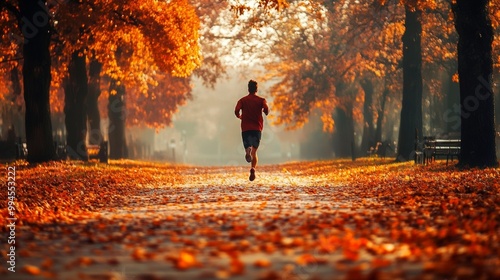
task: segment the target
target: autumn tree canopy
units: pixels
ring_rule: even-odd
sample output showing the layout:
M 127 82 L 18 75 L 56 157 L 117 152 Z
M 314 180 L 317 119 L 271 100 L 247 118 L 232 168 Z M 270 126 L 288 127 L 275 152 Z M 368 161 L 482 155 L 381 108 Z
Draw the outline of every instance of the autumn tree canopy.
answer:
M 59 19 L 58 25 L 67 32 L 61 33 L 59 40 L 63 45 L 63 55 L 58 56 L 63 66 L 73 51 L 83 47 L 88 54 L 102 63 L 102 76 L 122 81 L 132 91 L 127 95 L 128 105 L 133 106 L 139 103 L 143 104 L 148 100 L 160 107 L 169 108 L 165 114 L 153 116 L 148 114 L 139 116 L 129 115 L 131 121 L 140 118 L 146 125 L 157 126 L 167 125 L 171 120 L 170 115 L 176 110 L 174 104 L 180 105 L 186 100 L 175 96 L 189 93 L 185 87 L 179 87 L 172 85 L 172 89 L 176 88 L 180 91 L 169 100 L 169 94 L 172 90 L 165 89 L 165 83 L 161 81 L 170 77 L 188 77 L 201 63 L 201 55 L 198 41 L 199 21 L 194 9 L 187 1 L 180 0 L 166 2 L 160 1 L 111 1 L 100 1 L 80 3 L 75 7 L 69 4 L 57 6 L 56 15 Z M 116 50 L 120 48 L 125 49 L 128 55 L 123 55 L 118 61 Z M 157 94 L 162 91 L 166 92 L 161 98 L 153 97 L 153 90 Z M 62 66 L 59 75 L 63 77 L 66 72 Z M 136 107 L 131 112 L 140 112 L 142 107 Z M 82 26 L 86 29 L 82 36 L 79 31 Z
M 85 48 L 85 54 L 100 61 L 103 65 L 102 75 L 111 78 L 120 79 L 130 88 L 134 88 L 134 94 L 128 95 L 129 104 L 135 104 L 134 100 L 139 99 L 143 102 L 149 98 L 147 92 L 158 86 L 162 78 L 175 77 L 189 77 L 193 71 L 201 65 L 201 53 L 198 41 L 200 24 L 196 11 L 187 1 L 177 0 L 168 2 L 160 1 L 90 1 L 80 2 L 64 1 L 60 3 L 50 2 L 48 6 L 53 24 L 52 28 L 56 31 L 52 40 L 51 51 L 54 66 L 52 70 L 53 74 L 51 101 L 53 112 L 62 112 L 64 99 L 60 90 L 64 79 L 68 73 L 68 67 L 72 52 Z M 21 35 L 16 28 L 16 15 L 4 7 L 1 11 L 2 39 L 2 68 L 3 78 L 1 82 L 5 84 L 10 83 L 7 73 L 22 57 L 19 52 Z M 165 106 L 170 112 L 159 117 L 143 120 L 149 125 L 167 125 L 170 121 L 169 116 L 176 110 L 170 106 L 177 102 L 185 102 L 175 96 L 171 101 L 167 98 L 155 99 L 156 104 Z M 124 59 L 119 66 L 114 53 L 120 44 L 131 49 L 131 56 Z M 16 1 L 2 1 L 1 7 L 7 6 L 17 9 Z M 4 92 L 12 87 L 1 87 Z M 2 93 L 2 97 L 6 97 L 7 91 Z M 187 93 L 186 88 L 182 87 L 183 92 Z M 158 87 L 157 91 L 163 91 Z

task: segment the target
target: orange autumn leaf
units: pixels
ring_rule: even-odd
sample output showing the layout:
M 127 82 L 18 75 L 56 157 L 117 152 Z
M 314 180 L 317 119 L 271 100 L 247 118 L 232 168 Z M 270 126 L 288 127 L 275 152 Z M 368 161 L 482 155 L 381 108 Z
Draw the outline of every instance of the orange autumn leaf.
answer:
M 324 237 L 325 236 L 320 236 L 319 239 L 319 248 L 320 252 L 325 253 L 331 253 L 335 251 L 339 245 L 339 241 L 338 237 L 334 236 Z
M 296 258 L 296 263 L 300 265 L 306 265 L 315 264 L 317 261 L 316 257 L 310 254 L 303 254 Z
M 39 275 L 41 272 L 40 268 L 36 266 L 32 265 L 26 265 L 21 269 L 26 273 L 32 275 Z
M 41 267 L 46 270 L 52 269 L 52 268 L 54 264 L 54 260 L 51 258 L 45 258 L 41 264 Z
M 134 249 L 131 255 L 132 258 L 137 261 L 142 261 L 147 259 L 147 253 L 145 249 L 140 247 Z
M 178 256 L 176 260 L 175 258 L 174 265 L 174 267 L 180 270 L 183 270 L 191 268 L 197 265 L 199 265 L 198 264 L 194 255 L 194 254 L 185 251 L 181 251 Z
M 343 255 L 346 260 L 353 261 L 357 261 L 359 258 L 359 253 L 358 251 L 347 248 L 344 248 L 343 253 Z
M 267 259 L 259 259 L 255 261 L 253 265 L 256 267 L 263 268 L 265 268 L 271 266 L 271 262 Z
M 373 268 L 380 268 L 389 266 L 391 263 L 392 262 L 386 259 L 378 258 L 374 258 L 371 264 Z
M 237 258 L 232 258 L 230 262 L 230 271 L 232 275 L 240 275 L 244 274 L 245 270 L 245 265 L 242 261 Z
M 92 258 L 88 256 L 81 256 L 73 260 L 66 264 L 66 267 L 69 268 L 82 267 L 86 267 L 95 263 L 95 260 Z

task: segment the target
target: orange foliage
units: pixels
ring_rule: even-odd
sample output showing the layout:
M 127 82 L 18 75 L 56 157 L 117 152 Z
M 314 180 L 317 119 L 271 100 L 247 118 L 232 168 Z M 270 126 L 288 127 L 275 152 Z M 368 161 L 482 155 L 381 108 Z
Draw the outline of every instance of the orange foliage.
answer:
M 350 86 L 358 79 L 370 73 L 379 79 L 391 76 L 398 71 L 402 56 L 401 37 L 404 31 L 401 6 L 393 5 L 387 8 L 377 6 L 372 3 L 344 2 L 335 2 L 329 6 L 314 8 L 323 14 L 319 18 L 304 7 L 311 7 L 303 3 L 297 7 L 292 5 L 286 9 L 292 11 L 285 16 L 281 25 L 273 26 L 282 34 L 273 48 L 278 57 L 277 62 L 267 63 L 265 80 L 280 80 L 270 89 L 273 99 L 273 106 L 279 115 L 273 120 L 277 124 L 284 124 L 292 130 L 303 125 L 315 109 L 319 109 L 324 123 L 324 130 L 333 131 L 332 111 L 337 107 L 348 108 L 356 121 L 362 120 L 361 100 L 362 92 Z M 292 12 L 298 10 L 296 17 Z
M 441 95 L 444 91 L 438 73 L 448 72 L 452 74 L 456 69 L 456 46 L 458 37 L 456 33 L 450 3 L 446 1 L 424 0 L 411 0 L 395 2 L 375 0 L 371 1 L 341 1 L 328 4 L 316 10 L 322 10 L 325 16 L 317 18 L 308 13 L 299 20 L 294 16 L 294 12 L 298 15 L 303 11 L 293 4 L 286 9 L 291 12 L 282 16 L 280 24 L 270 24 L 274 28 L 279 30 L 281 37 L 276 41 L 273 52 L 279 57 L 267 65 L 266 80 L 280 80 L 271 90 L 274 98 L 273 103 L 279 114 L 275 119 L 275 124 L 285 124 L 292 129 L 302 126 L 308 120 L 310 113 L 319 108 L 323 117 L 325 129 L 330 130 L 332 126 L 331 113 L 332 106 L 321 106 L 326 100 L 331 105 L 348 107 L 350 103 L 359 104 L 359 100 L 354 91 L 346 92 L 335 90 L 337 83 L 355 84 L 360 78 L 373 76 L 373 83 L 385 83 L 385 88 L 395 91 L 401 78 L 395 75 L 401 70 L 402 50 L 402 36 L 404 32 L 404 6 L 423 11 L 421 20 L 423 25 L 422 40 L 423 67 L 427 84 L 432 94 Z M 354 106 L 353 116 L 358 120 L 362 120 L 362 115 L 358 107 Z M 496 9 L 491 8 L 494 26 L 498 26 Z M 497 5 L 496 1 L 491 1 L 491 7 Z M 319 19 L 325 19 L 322 23 Z
M 87 47 L 89 56 L 93 56 L 103 64 L 102 76 L 122 81 L 127 89 L 126 100 L 129 125 L 138 124 L 140 119 L 141 124 L 158 128 L 169 124 L 178 106 L 183 104 L 190 94 L 190 87 L 186 79 L 201 63 L 201 54 L 198 42 L 200 23 L 194 9 L 186 0 L 164 1 L 112 1 L 98 1 L 94 3 L 85 3 L 76 11 L 72 5 L 61 5 L 57 11 L 61 18 L 59 24 L 73 31 L 67 33 L 63 40 L 68 56 L 73 51 L 83 46 Z M 84 26 L 89 29 L 83 36 L 75 31 Z M 101 103 L 107 103 L 105 94 L 101 99 Z M 63 67 L 62 77 L 67 73 Z M 108 90 L 105 83 L 103 89 Z
M 159 128 L 170 125 L 174 115 L 177 111 L 179 106 L 182 106 L 185 102 L 191 98 L 191 89 L 190 80 L 186 78 L 178 78 L 167 75 L 163 75 L 159 80 L 158 85 L 149 87 L 148 91 L 141 93 L 131 93 L 137 95 L 136 99 L 127 103 L 127 111 L 128 117 L 126 122 L 130 125 L 144 125 L 155 128 Z
M 19 43 L 13 35 L 17 33 L 17 22 L 14 16 L 7 9 L 2 9 L 0 4 L 0 103 L 7 106 L 20 105 L 19 101 L 12 102 L 13 94 L 10 72 L 12 68 L 17 67 L 19 68 L 19 62 L 21 58 L 18 47 L 18 43 Z
M 175 77 L 187 78 L 201 63 L 201 52 L 198 40 L 199 36 L 200 22 L 193 6 L 186 0 L 160 1 L 151 0 L 143 1 L 131 1 L 127 0 L 111 1 L 98 0 L 94 1 L 75 1 L 49 2 L 48 6 L 51 16 L 51 23 L 54 30 L 51 48 L 52 62 L 52 77 L 51 100 L 52 112 L 62 112 L 64 105 L 63 83 L 68 74 L 68 65 L 72 52 L 83 49 L 87 58 L 95 58 L 103 64 L 102 76 L 122 81 L 130 91 L 127 97 L 128 104 L 135 104 L 138 98 L 144 106 L 146 99 L 142 97 L 159 84 L 169 83 Z M 11 38 L 21 38 L 14 14 L 7 9 L 0 9 L 0 26 L 4 28 L 0 31 L 2 56 L 0 61 L 8 61 L 9 67 L 0 68 L 0 85 L 1 91 L 8 88 L 8 72 L 19 52 L 23 42 Z M 162 113 L 147 120 L 147 125 L 163 126 L 171 122 L 172 112 L 189 97 L 190 90 L 183 86 L 176 91 L 172 85 L 166 94 L 160 98 L 166 101 L 158 106 L 169 104 L 165 109 L 159 109 Z M 138 116 L 130 115 L 137 120 L 148 112 L 141 112 Z M 117 58 L 117 50 L 123 50 L 122 55 Z M 1 96 L 5 96 L 8 92 L 0 92 Z M 156 95 L 164 94 L 157 90 Z

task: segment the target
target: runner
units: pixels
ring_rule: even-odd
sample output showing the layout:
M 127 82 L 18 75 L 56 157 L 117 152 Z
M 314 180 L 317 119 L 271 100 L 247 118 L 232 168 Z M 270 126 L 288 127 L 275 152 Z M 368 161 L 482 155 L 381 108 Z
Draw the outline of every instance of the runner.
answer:
M 269 110 L 266 99 L 257 95 L 258 85 L 256 81 L 250 80 L 248 83 L 248 94 L 240 99 L 237 103 L 235 109 L 235 113 L 236 117 L 241 119 L 241 127 L 243 144 L 245 149 L 245 158 L 247 162 L 251 162 L 251 166 L 249 180 L 251 181 L 255 180 L 255 170 L 258 161 L 257 152 L 260 143 L 263 127 L 263 119 L 262 112 L 267 116 L 269 112 Z

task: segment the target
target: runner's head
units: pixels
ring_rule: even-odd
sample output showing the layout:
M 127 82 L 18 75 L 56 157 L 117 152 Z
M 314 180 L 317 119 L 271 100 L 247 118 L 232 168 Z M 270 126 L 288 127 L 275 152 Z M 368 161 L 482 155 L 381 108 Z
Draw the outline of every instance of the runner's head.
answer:
M 257 82 L 253 80 L 250 80 L 248 83 L 248 92 L 252 94 L 256 93 L 257 91 L 258 85 L 257 87 Z

